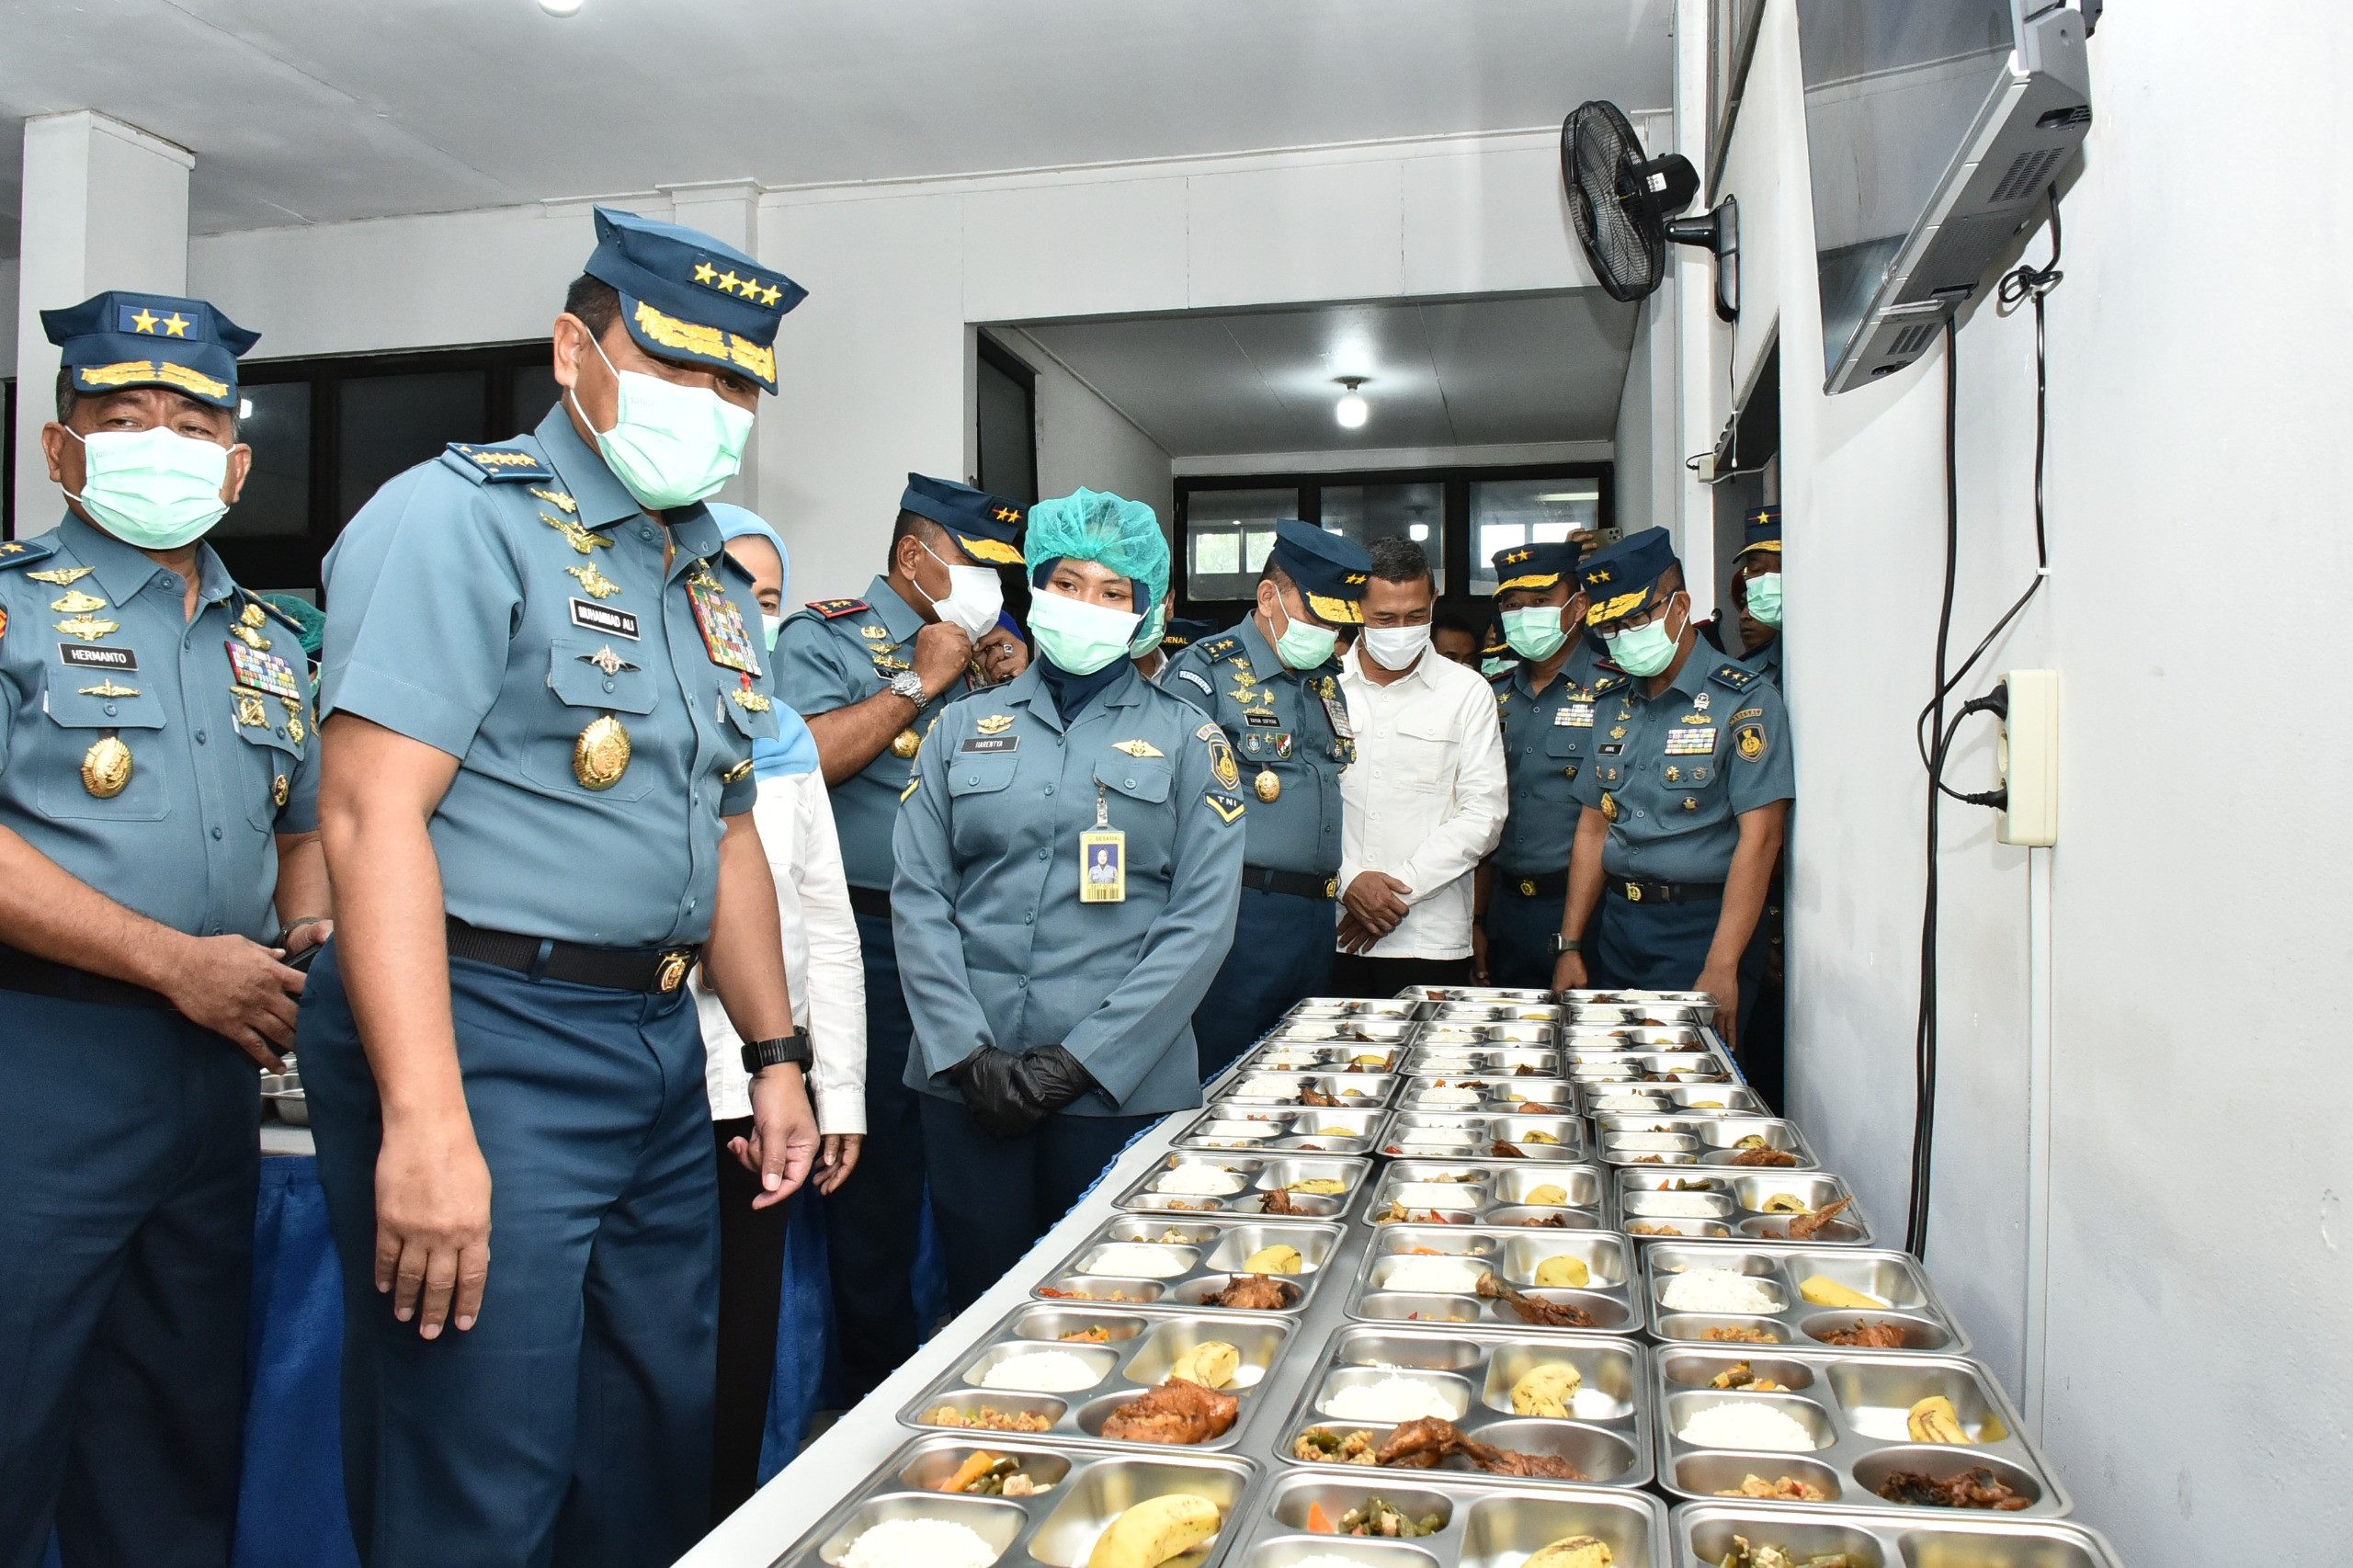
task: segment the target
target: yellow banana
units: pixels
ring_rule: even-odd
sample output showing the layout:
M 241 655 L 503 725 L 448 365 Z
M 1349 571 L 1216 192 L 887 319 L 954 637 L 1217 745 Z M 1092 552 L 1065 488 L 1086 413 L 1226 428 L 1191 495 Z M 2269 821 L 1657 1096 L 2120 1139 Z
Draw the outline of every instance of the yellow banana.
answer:
M 1087 1560 L 1087 1568 L 1151 1568 L 1193 1550 L 1216 1535 L 1221 1524 L 1218 1506 L 1208 1499 L 1188 1494 L 1171 1494 L 1146 1499 L 1121 1512 L 1098 1538 Z
M 1961 1426 L 1956 1409 L 1948 1397 L 1938 1395 L 1922 1399 L 1912 1406 L 1907 1416 L 1907 1432 L 1913 1439 L 1926 1443 L 1969 1445 L 1973 1441 Z

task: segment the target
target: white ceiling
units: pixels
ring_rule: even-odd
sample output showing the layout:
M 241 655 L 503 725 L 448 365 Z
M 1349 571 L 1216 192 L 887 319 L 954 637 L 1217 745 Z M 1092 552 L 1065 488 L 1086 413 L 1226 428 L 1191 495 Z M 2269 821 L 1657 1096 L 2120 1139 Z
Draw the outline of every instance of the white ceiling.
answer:
M 588 0 L 576 17 L 550 18 L 530 0 L 0 0 L 0 253 L 13 254 L 26 116 L 97 108 L 195 151 L 190 227 L 199 233 L 467 208 L 743 177 L 775 186 L 1056 165 L 1545 125 L 1590 96 L 1644 109 L 1671 102 L 1670 0 L 1168 0 L 1151 6 L 1052 0 Z
M 1636 309 L 1587 290 L 1558 294 L 1498 296 L 1461 301 L 1363 304 L 1105 321 L 1025 324 L 1020 329 L 1085 381 L 1174 457 L 1596 440 L 1610 440 L 1631 347 Z M 1341 429 L 1333 414 L 1343 375 L 1362 375 L 1371 417 L 1360 429 Z

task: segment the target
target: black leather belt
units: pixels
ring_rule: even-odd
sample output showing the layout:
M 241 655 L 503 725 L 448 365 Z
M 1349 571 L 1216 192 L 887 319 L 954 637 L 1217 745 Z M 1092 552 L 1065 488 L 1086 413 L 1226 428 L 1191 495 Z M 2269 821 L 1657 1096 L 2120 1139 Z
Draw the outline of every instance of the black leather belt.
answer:
M 1338 894 L 1337 879 L 1245 865 L 1242 869 L 1241 883 L 1243 887 L 1324 901 L 1336 899 Z
M 1719 882 L 1670 882 L 1625 878 L 1612 874 L 1605 877 L 1605 888 L 1609 893 L 1633 903 L 1688 902 L 1722 899 L 1726 883 Z
M 892 914 L 891 894 L 886 891 L 851 885 L 847 888 L 848 899 L 854 913 L 889 920 Z
M 1546 873 L 1519 875 L 1498 871 L 1496 880 L 1498 885 L 1508 888 L 1526 898 L 1564 898 L 1567 889 L 1567 871 L 1563 869 Z
M 699 944 L 635 948 L 597 947 L 475 927 L 453 915 L 446 918 L 449 956 L 485 963 L 530 976 L 620 991 L 666 993 L 677 990 L 700 955 Z
M 49 997 L 108 1006 L 169 1012 L 177 1010 L 162 994 L 133 983 L 88 971 L 0 945 L 0 989 Z

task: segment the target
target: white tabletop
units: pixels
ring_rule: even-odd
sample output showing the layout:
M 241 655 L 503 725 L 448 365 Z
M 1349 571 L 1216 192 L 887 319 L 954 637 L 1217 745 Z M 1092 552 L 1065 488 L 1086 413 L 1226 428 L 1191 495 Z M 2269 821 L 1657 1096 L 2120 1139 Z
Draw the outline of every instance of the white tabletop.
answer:
M 1027 1301 L 1043 1269 L 1075 1249 L 1086 1235 L 1115 1214 L 1114 1200 L 1157 1163 L 1199 1110 L 1174 1112 L 1131 1144 L 1089 1193 L 984 1295 L 935 1335 L 917 1353 L 681 1560 L 678 1568 L 767 1568 L 841 1498 L 862 1483 L 890 1454 L 919 1434 L 897 1423 L 897 1412 L 952 1365 L 1002 1318 Z

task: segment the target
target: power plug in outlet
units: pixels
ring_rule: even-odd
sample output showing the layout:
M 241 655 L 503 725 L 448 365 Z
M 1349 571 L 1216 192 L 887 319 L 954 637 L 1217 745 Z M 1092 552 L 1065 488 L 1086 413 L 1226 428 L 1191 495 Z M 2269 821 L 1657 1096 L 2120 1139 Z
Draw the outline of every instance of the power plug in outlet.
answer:
M 2000 841 L 2014 845 L 2048 847 L 2055 844 L 2057 821 L 2059 681 L 2056 670 L 2014 670 L 2003 676 L 2008 704 L 1998 750 L 2007 806 L 1997 813 L 1996 833 Z

